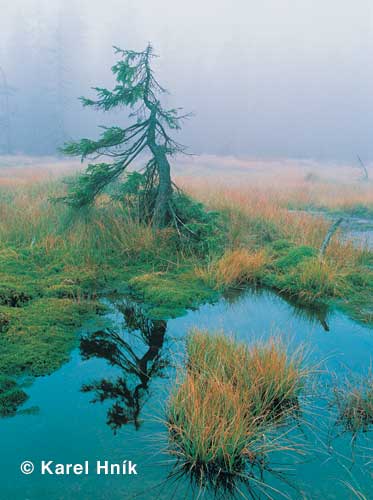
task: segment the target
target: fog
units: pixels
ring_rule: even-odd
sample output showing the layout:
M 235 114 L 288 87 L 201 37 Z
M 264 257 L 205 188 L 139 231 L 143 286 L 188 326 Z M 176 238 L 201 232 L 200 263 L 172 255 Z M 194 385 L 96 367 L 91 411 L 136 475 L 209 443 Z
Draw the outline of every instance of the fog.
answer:
M 0 65 L 6 77 L 0 76 L 0 147 L 2 152 L 33 154 L 53 154 L 66 139 L 98 136 L 97 124 L 126 124 L 126 110 L 104 114 L 82 108 L 76 97 L 93 95 L 90 86 L 112 86 L 113 80 L 110 69 L 115 60 L 112 45 L 139 50 L 150 40 L 159 56 L 155 63 L 158 81 L 169 90 L 168 103 L 195 113 L 176 138 L 195 153 L 257 157 L 285 157 L 342 160 L 354 160 L 358 154 L 367 161 L 373 160 L 373 41 L 372 9 L 370 0 L 256 0 L 212 0 L 180 2 L 168 0 L 48 0 L 1 0 L 0 27 Z

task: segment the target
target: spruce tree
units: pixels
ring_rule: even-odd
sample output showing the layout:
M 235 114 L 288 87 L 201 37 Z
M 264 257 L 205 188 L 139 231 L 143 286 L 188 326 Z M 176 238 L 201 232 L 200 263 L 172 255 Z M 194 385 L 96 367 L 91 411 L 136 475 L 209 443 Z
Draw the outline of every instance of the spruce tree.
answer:
M 91 204 L 100 193 L 111 183 L 119 178 L 140 154 L 148 153 L 149 157 L 145 167 L 143 203 L 144 213 L 156 227 L 164 227 L 177 218 L 173 205 L 173 184 L 171 180 L 169 157 L 179 152 L 184 148 L 170 137 L 169 130 L 178 130 L 182 119 L 188 115 L 180 115 L 180 109 L 163 109 L 159 97 L 167 91 L 156 80 L 151 65 L 154 54 L 150 43 L 143 52 L 137 52 L 114 47 L 115 52 L 120 58 L 112 68 L 117 85 L 111 90 L 95 86 L 96 99 L 81 98 L 83 105 L 106 111 L 124 107 L 130 108 L 129 117 L 135 121 L 125 129 L 118 126 L 104 127 L 98 140 L 82 139 L 77 142 L 66 143 L 61 149 L 66 155 L 80 156 L 82 161 L 87 158 L 97 159 L 103 157 L 107 160 L 96 163 L 90 163 L 84 173 L 80 175 L 67 196 L 63 198 L 65 202 L 77 207 Z

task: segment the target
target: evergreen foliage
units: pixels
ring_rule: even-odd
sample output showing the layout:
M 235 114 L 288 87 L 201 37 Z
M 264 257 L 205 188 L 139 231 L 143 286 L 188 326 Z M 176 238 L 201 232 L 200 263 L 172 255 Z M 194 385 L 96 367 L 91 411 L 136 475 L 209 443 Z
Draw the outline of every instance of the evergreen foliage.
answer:
M 101 87 L 95 87 L 96 99 L 81 98 L 82 104 L 103 111 L 109 111 L 115 108 L 126 107 L 130 108 L 129 116 L 136 122 L 124 129 L 118 126 L 104 127 L 99 139 L 95 140 L 84 138 L 79 141 L 67 143 L 60 149 L 64 154 L 81 157 L 81 160 L 105 158 L 111 161 L 90 163 L 84 173 L 80 175 L 75 183 L 70 186 L 70 191 L 62 200 L 73 206 L 80 207 L 93 203 L 96 197 L 111 183 L 119 178 L 141 153 L 150 152 L 150 158 L 145 167 L 142 202 L 141 206 L 143 219 L 150 219 L 159 228 L 177 220 L 173 204 L 173 186 L 170 174 L 169 156 L 183 151 L 183 147 L 171 138 L 167 130 L 179 130 L 182 119 L 188 115 L 182 115 L 179 109 L 164 109 L 158 97 L 167 91 L 156 81 L 151 65 L 154 54 L 150 43 L 143 52 L 137 52 L 113 47 L 119 59 L 112 68 L 117 85 L 111 90 Z

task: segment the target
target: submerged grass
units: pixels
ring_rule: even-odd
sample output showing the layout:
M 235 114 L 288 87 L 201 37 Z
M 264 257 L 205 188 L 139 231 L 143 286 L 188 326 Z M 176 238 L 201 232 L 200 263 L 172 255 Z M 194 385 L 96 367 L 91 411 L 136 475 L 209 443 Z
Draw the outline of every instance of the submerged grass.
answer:
M 351 432 L 355 439 L 359 432 L 368 432 L 371 428 L 373 424 L 373 374 L 371 370 L 367 376 L 358 380 L 349 380 L 344 387 L 336 387 L 334 390 L 334 402 L 338 410 L 338 422 L 343 426 L 345 430 Z
M 303 354 L 301 350 L 290 355 L 280 340 L 273 338 L 266 342 L 255 344 L 251 347 L 239 343 L 223 334 L 210 334 L 204 331 L 194 330 L 188 335 L 186 369 L 179 372 L 179 380 L 171 394 L 168 406 L 167 425 L 169 432 L 170 452 L 177 457 L 177 470 L 191 473 L 199 486 L 206 486 L 234 488 L 235 480 L 244 481 L 252 479 L 252 486 L 266 467 L 267 456 L 271 451 L 290 450 L 301 452 L 294 443 L 281 443 L 280 439 L 272 439 L 271 433 L 288 417 L 299 411 L 299 398 L 309 373 L 303 366 Z

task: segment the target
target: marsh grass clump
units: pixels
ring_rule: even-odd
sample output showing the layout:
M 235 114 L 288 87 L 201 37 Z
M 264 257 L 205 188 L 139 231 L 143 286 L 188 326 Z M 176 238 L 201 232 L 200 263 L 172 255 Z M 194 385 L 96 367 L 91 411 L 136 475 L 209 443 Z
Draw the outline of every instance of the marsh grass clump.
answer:
M 213 268 L 214 277 L 218 288 L 225 287 L 243 286 L 249 283 L 254 283 L 259 281 L 262 276 L 268 261 L 268 256 L 264 250 L 250 251 L 239 247 L 238 249 L 226 251 Z
M 235 480 L 246 480 L 257 477 L 255 471 L 263 473 L 267 466 L 266 456 L 271 452 L 281 450 L 280 439 L 271 439 L 271 434 L 289 417 L 299 410 L 299 399 L 308 371 L 302 368 L 303 356 L 301 352 L 290 355 L 278 338 L 249 347 L 223 334 L 212 335 L 207 332 L 195 330 L 188 336 L 186 370 L 179 373 L 179 381 L 171 394 L 167 414 L 167 424 L 169 432 L 170 451 L 178 460 L 177 472 L 190 471 L 199 486 L 206 486 L 234 488 Z M 296 450 L 292 444 L 287 443 L 286 448 Z
M 291 295 L 296 295 L 305 302 L 314 302 L 318 300 L 325 300 L 329 298 L 342 296 L 346 288 L 343 276 L 337 268 L 327 261 L 322 261 L 317 258 L 309 258 L 304 262 L 294 267 L 288 274 L 284 276 L 282 291 Z
M 338 423 L 342 424 L 345 430 L 350 432 L 356 437 L 359 432 L 368 432 L 373 422 L 373 373 L 370 372 L 366 377 L 356 382 L 349 382 L 342 388 L 335 388 L 334 393 L 334 401 L 337 407 L 338 413 Z
M 334 298 L 339 298 L 345 296 L 350 287 L 348 281 L 348 274 L 350 270 L 337 265 L 332 259 L 322 259 L 318 258 L 316 250 L 308 246 L 301 246 L 297 247 L 280 239 L 272 245 L 269 249 L 272 259 L 269 270 L 263 278 L 263 283 L 268 286 L 276 289 L 280 292 L 301 302 L 307 304 L 321 302 L 326 302 Z
M 284 417 L 288 412 L 293 413 L 299 410 L 299 397 L 304 385 L 307 372 L 301 366 L 303 355 L 301 350 L 291 357 L 284 347 L 277 339 L 272 339 L 263 345 L 259 343 L 251 347 L 248 368 L 253 385 L 255 382 L 256 388 L 252 391 L 253 397 L 253 411 L 256 416 L 267 421 Z

